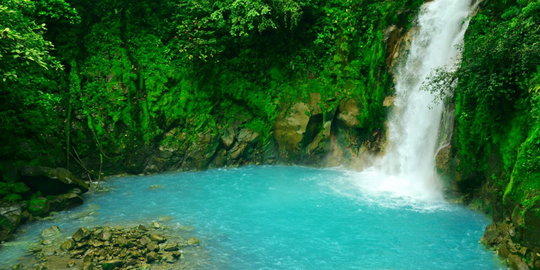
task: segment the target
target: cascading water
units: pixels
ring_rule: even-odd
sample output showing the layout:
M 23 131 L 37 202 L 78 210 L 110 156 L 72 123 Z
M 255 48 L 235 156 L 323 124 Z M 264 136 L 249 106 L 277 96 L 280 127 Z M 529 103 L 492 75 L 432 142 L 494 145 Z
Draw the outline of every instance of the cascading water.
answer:
M 438 146 L 438 136 L 443 106 L 434 93 L 425 90 L 423 86 L 431 74 L 437 69 L 452 69 L 459 60 L 460 56 L 459 46 L 463 43 L 464 33 L 468 24 L 468 19 L 473 9 L 470 0 L 435 0 L 424 4 L 421 8 L 415 30 L 409 50 L 404 59 L 400 59 L 400 64 L 396 69 L 396 95 L 394 107 L 388 123 L 388 146 L 385 154 L 376 161 L 374 166 L 362 172 L 357 176 L 355 181 L 362 189 L 374 194 L 379 194 L 404 199 L 409 203 L 430 201 L 442 199 L 441 185 L 435 170 L 434 157 Z

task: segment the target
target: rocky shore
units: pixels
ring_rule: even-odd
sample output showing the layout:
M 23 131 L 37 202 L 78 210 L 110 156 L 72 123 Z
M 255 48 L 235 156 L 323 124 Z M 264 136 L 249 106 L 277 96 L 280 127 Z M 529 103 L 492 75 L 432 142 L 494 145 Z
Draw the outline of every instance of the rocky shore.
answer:
M 90 228 L 81 227 L 73 235 L 66 237 L 58 226 L 49 227 L 41 232 L 41 239 L 39 243 L 35 243 L 31 248 L 33 255 L 23 264 L 15 265 L 10 269 L 68 269 L 91 270 L 136 269 L 183 269 L 184 250 L 188 248 L 198 248 L 200 241 L 193 237 L 185 239 L 176 235 L 169 235 L 162 225 L 154 221 L 150 225 L 140 225 L 131 227 L 121 226 L 106 226 Z

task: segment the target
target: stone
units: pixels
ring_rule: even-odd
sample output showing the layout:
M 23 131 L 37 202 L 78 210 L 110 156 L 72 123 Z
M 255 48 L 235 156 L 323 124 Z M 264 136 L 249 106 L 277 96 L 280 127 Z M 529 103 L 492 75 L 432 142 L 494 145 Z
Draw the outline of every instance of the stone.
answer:
M 162 244 L 161 247 L 162 250 L 170 252 L 171 251 L 175 251 L 179 249 L 178 244 L 174 243 L 164 243 L 166 244 Z
M 49 200 L 49 206 L 51 211 L 60 211 L 68 209 L 73 207 L 78 206 L 83 204 L 83 198 L 80 196 L 81 192 L 79 189 L 74 189 L 69 192 L 65 194 L 58 195 L 53 198 Z
M 76 177 L 69 171 L 63 168 L 57 168 L 55 169 L 47 167 L 32 167 L 24 167 L 20 172 L 21 180 L 32 189 L 40 192 L 45 195 L 57 195 L 66 193 L 76 188 L 84 192 L 88 191 L 88 184 Z
M 104 241 L 108 241 L 110 240 L 112 235 L 111 235 L 110 231 L 107 230 L 102 232 L 100 238 L 102 238 L 100 239 Z
M 395 98 L 397 97 L 394 96 L 389 96 L 385 97 L 385 98 L 383 102 L 383 106 L 386 107 L 391 107 L 393 106 L 395 102 Z
M 155 242 L 161 243 L 167 241 L 165 240 L 167 239 L 162 236 L 158 234 L 150 234 L 150 236 L 149 236 L 152 241 L 157 241 Z
M 59 227 L 57 226 L 51 226 L 51 227 L 44 229 L 41 233 L 41 238 L 44 240 L 53 240 L 61 235 L 61 232 Z
M 120 267 L 124 264 L 123 263 L 121 260 L 109 260 L 104 262 L 103 261 L 102 266 L 101 264 L 103 270 L 111 270 L 115 268 Z
M 514 254 L 510 254 L 507 259 L 507 261 L 509 265 L 512 269 L 519 270 L 528 270 L 530 269 L 526 263 L 518 256 Z
M 62 250 L 67 251 L 72 250 L 75 246 L 75 244 L 73 240 L 66 240 L 66 241 L 62 243 L 61 248 Z
M 146 248 L 150 251 L 155 251 L 159 250 L 159 246 L 154 242 L 148 242 L 150 243 L 146 244 Z
M 308 105 L 304 103 L 297 103 L 287 109 L 282 111 L 275 123 L 274 128 L 274 137 L 278 145 L 280 156 L 288 158 L 302 150 L 300 146 L 310 119 L 311 113 Z
M 194 237 L 192 237 L 187 240 L 187 244 L 191 246 L 195 246 L 200 244 L 200 240 Z
M 452 149 L 451 145 L 446 145 L 438 150 L 435 158 L 436 168 L 441 172 L 445 174 L 449 174 L 451 170 L 451 167 Z
M 85 270 L 92 270 L 94 269 L 94 265 L 93 263 L 89 261 L 85 261 L 84 263 L 83 261 L 83 265 L 82 269 Z
M 524 216 L 523 229 L 523 239 L 524 239 L 523 243 L 528 246 L 535 247 L 540 247 L 540 198 L 532 206 L 525 210 Z
M 15 231 L 20 224 L 22 219 L 22 205 L 10 205 L 8 206 L 0 207 L 0 242 L 3 241 L 8 240 Z
M 35 198 L 31 198 L 29 201 L 28 205 L 28 209 L 29 213 L 33 216 L 40 217 L 44 217 L 50 210 L 50 204 L 49 200 L 45 197 L 37 197 Z
M 342 99 L 339 105 L 337 119 L 340 126 L 347 128 L 357 128 L 359 124 L 358 118 L 360 114 L 359 109 L 359 105 L 355 100 L 351 98 L 351 99 Z
M 168 263 L 173 263 L 177 260 L 176 259 L 173 255 L 172 253 L 166 253 L 162 255 L 162 260 L 163 260 Z
M 154 220 L 151 224 L 152 228 L 156 229 L 160 229 L 161 228 L 161 224 L 155 221 Z
M 226 149 L 230 149 L 234 142 L 235 136 L 236 136 L 234 128 L 231 126 L 226 129 L 223 132 L 222 136 L 220 137 L 221 141 L 221 142 L 225 148 Z
M 157 253 L 153 252 L 149 252 L 146 256 L 147 261 L 149 262 L 153 262 L 159 260 L 159 255 Z
M 83 227 L 81 227 L 73 234 L 72 238 L 75 242 L 79 242 L 84 239 L 88 237 L 89 236 L 91 232 L 87 229 Z

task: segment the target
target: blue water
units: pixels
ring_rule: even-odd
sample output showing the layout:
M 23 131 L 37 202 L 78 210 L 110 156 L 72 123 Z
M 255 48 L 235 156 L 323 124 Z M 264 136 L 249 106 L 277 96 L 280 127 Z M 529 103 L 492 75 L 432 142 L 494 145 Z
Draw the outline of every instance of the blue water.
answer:
M 282 167 L 262 166 L 138 177 L 117 178 L 106 183 L 115 191 L 106 193 L 87 194 L 85 205 L 70 211 L 61 213 L 56 220 L 31 224 L 27 226 L 14 242 L 0 250 L 0 261 L 8 264 L 21 255 L 26 242 L 36 240 L 41 230 L 55 224 L 68 234 L 73 233 L 78 227 L 124 223 L 148 223 L 152 220 L 168 220 L 161 223 L 172 228 L 195 228 L 187 233 L 201 239 L 201 255 L 196 269 L 477 269 L 504 269 L 492 253 L 484 249 L 478 242 L 488 221 L 485 217 L 460 206 L 447 204 L 434 208 L 424 208 L 402 206 L 388 207 L 370 200 L 363 200 L 370 195 L 350 196 L 351 190 L 344 179 L 351 175 L 341 170 L 326 170 L 297 167 Z M 80 213 L 92 213 L 88 217 Z

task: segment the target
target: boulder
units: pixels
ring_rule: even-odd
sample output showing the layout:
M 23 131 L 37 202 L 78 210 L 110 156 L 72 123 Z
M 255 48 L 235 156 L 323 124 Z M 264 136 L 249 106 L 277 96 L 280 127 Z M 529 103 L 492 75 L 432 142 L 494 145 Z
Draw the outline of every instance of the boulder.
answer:
M 4 241 L 9 239 L 9 238 L 13 233 L 21 222 L 22 212 L 22 205 L 12 205 L 0 207 L 0 241 Z
M 308 105 L 304 103 L 296 103 L 289 109 L 282 112 L 275 123 L 274 130 L 274 136 L 279 148 L 280 156 L 288 157 L 290 153 L 295 153 L 300 151 L 300 143 L 302 142 L 303 136 L 306 131 L 306 128 L 310 119 L 310 110 Z
M 359 123 L 358 116 L 360 115 L 358 103 L 353 99 L 344 99 L 340 101 L 337 118 L 339 125 L 346 128 L 354 128 L 358 127 Z
M 450 144 L 441 148 L 437 151 L 435 159 L 436 163 L 436 167 L 440 172 L 445 174 L 449 174 L 451 170 L 451 160 L 452 148 Z
M 42 240 L 51 240 L 51 241 L 61 236 L 61 232 L 59 227 L 57 226 L 52 226 L 50 227 L 45 229 L 41 232 L 41 236 Z
M 235 135 L 235 131 L 233 127 L 228 127 L 228 128 L 224 130 L 224 132 L 221 137 L 221 142 L 225 148 L 226 149 L 230 149 L 232 146 L 234 142 L 236 134 Z
M 77 189 L 75 189 L 67 193 L 56 196 L 53 198 L 49 200 L 50 210 L 51 211 L 60 211 L 68 209 L 83 204 L 83 199 L 80 195 L 81 191 Z
M 535 204 L 526 210 L 524 214 L 524 225 L 523 236 L 524 244 L 530 247 L 540 247 L 540 200 L 537 200 Z
M 78 189 L 84 192 L 88 191 L 88 184 L 76 177 L 69 171 L 63 168 L 57 168 L 55 169 L 47 167 L 25 167 L 20 171 L 21 180 L 31 188 L 40 192 L 45 195 L 57 195 L 69 192 L 74 189 Z
M 28 205 L 28 212 L 34 216 L 39 217 L 43 217 L 47 215 L 49 213 L 50 209 L 50 203 L 48 199 L 44 197 L 34 197 L 29 200 Z

